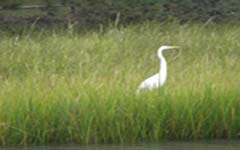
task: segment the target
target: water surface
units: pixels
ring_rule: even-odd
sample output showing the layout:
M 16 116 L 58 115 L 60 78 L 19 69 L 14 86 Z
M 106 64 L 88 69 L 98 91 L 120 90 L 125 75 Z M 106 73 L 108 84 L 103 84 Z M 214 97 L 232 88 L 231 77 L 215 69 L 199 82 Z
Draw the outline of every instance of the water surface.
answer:
M 127 145 L 95 145 L 83 146 L 75 145 L 65 146 L 67 145 L 61 146 L 41 146 L 21 147 L 10 147 L 0 148 L 0 149 L 5 150 L 240 150 L 240 140 L 238 141 L 222 141 L 202 142 L 167 142 L 159 144 L 147 144 Z

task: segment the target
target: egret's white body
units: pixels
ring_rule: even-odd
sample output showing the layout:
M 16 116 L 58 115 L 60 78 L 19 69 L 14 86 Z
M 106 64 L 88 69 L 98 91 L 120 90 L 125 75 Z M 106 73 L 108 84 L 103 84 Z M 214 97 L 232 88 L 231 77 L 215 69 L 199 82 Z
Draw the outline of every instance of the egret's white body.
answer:
M 150 90 L 163 86 L 165 84 L 167 77 L 167 63 L 162 53 L 163 53 L 164 50 L 174 49 L 179 48 L 176 46 L 161 46 L 158 50 L 158 57 L 160 60 L 160 69 L 159 73 L 156 74 L 148 78 L 142 82 L 137 90 L 137 94 L 142 90 Z

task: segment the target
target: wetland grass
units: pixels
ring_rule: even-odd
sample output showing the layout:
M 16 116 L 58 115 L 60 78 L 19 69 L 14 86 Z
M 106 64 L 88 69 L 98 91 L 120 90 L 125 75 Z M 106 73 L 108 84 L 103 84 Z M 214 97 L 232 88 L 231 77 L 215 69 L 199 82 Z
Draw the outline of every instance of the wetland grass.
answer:
M 2 36 L 0 42 L 0 145 L 67 143 L 85 144 L 94 143 L 133 143 L 141 141 L 157 142 L 166 139 L 182 140 L 224 138 L 238 138 L 240 134 L 240 49 L 240 27 L 236 25 L 213 25 L 204 27 L 200 25 L 189 24 L 185 25 L 146 23 L 144 24 L 117 28 L 111 27 L 104 31 L 93 31 L 82 34 L 66 31 L 40 31 L 30 32 L 26 31 L 23 35 L 11 35 Z M 181 50 L 165 53 L 169 66 L 167 84 L 162 88 L 149 92 L 144 92 L 136 97 L 135 91 L 142 80 L 158 71 L 159 65 L 156 53 L 158 47 L 165 44 L 181 46 Z

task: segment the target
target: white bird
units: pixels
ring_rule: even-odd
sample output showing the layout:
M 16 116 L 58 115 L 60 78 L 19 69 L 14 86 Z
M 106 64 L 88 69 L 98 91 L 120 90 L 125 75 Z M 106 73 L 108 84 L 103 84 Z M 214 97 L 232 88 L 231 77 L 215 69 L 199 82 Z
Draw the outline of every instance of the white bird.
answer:
M 142 90 L 150 90 L 163 86 L 165 84 L 167 77 L 167 64 L 166 60 L 163 55 L 164 54 L 162 54 L 164 50 L 175 49 L 180 48 L 177 46 L 161 46 L 158 50 L 158 57 L 160 60 L 160 69 L 159 73 L 156 74 L 148 78 L 142 82 L 136 92 L 136 94 L 140 94 L 138 93 Z

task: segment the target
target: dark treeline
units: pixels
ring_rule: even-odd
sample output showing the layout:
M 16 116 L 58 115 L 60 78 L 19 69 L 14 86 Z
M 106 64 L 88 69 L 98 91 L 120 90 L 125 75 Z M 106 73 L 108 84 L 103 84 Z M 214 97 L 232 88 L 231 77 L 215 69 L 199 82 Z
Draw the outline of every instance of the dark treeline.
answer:
M 218 21 L 240 21 L 240 0 L 174 0 L 34 0 L 36 1 L 28 0 L 1 0 L 0 5 L 4 8 L 9 8 L 13 9 L 20 5 L 41 4 L 45 4 L 49 6 L 56 4 L 60 4 L 65 5 L 71 7 L 71 18 L 78 21 L 81 24 L 89 24 L 104 23 L 108 23 L 113 21 L 122 23 L 139 22 L 149 20 L 154 20 L 161 21 L 173 18 L 184 22 L 187 21 L 205 21 L 209 20 Z M 52 9 L 46 9 L 46 11 L 53 11 L 50 13 L 57 13 Z

